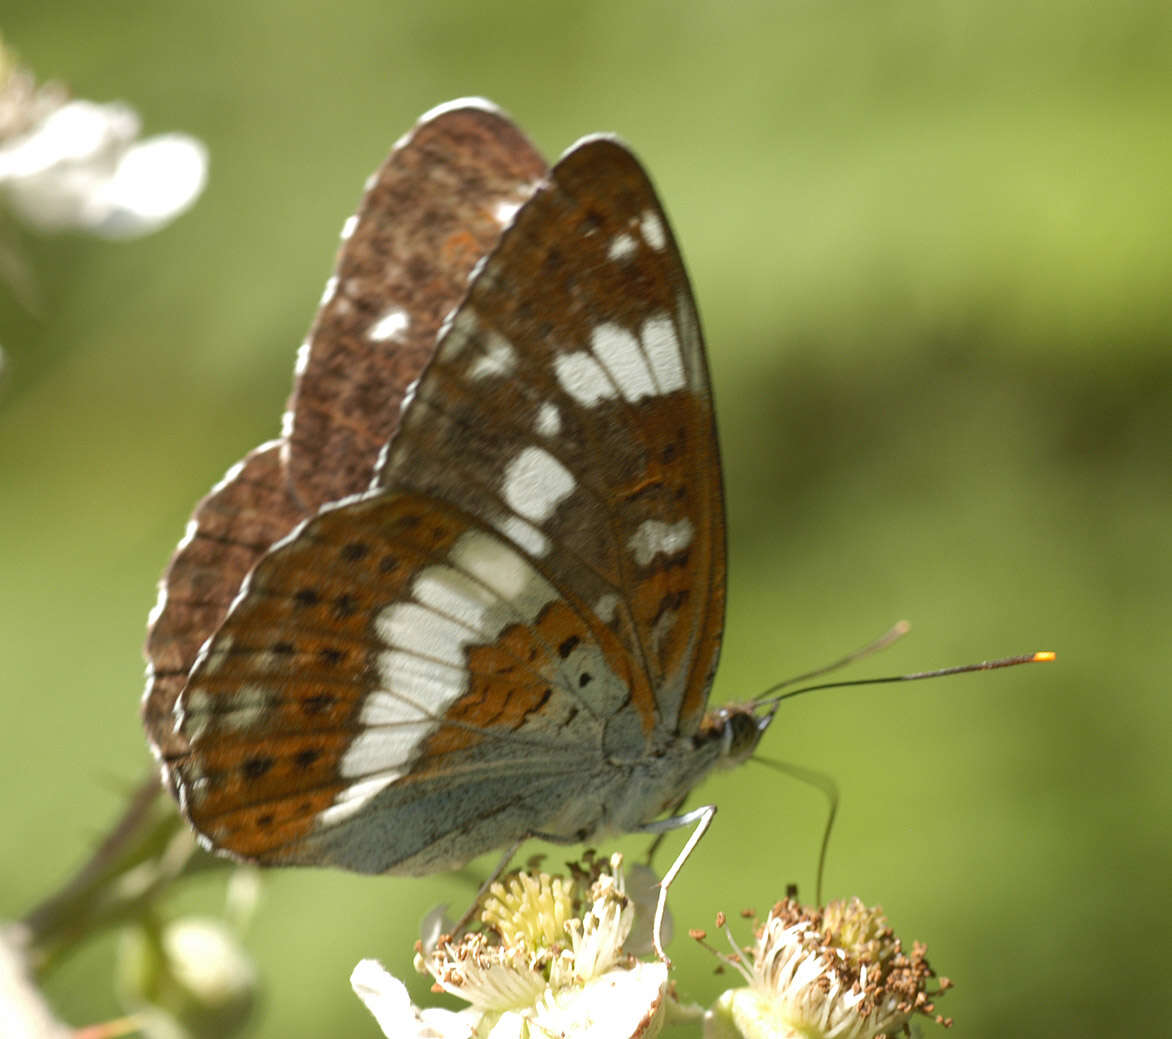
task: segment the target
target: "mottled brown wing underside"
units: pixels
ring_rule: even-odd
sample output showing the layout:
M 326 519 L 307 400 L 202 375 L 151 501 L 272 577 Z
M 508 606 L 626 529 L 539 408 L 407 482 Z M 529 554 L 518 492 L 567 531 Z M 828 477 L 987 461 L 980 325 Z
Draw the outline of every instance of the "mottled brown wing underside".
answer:
M 376 455 L 397 425 L 404 392 L 430 357 L 439 323 L 465 292 L 469 271 L 498 239 L 503 221 L 547 168 L 542 157 L 507 117 L 483 103 L 456 103 L 428 115 L 402 140 L 372 178 L 337 259 L 331 297 L 323 305 L 311 331 L 290 402 L 292 428 L 286 439 L 256 449 L 200 502 L 160 585 L 159 601 L 151 617 L 147 637 L 148 681 L 142 704 L 143 723 L 156 753 L 166 762 L 188 749 L 174 726 L 173 709 L 201 645 L 217 630 L 246 575 L 266 551 L 323 503 L 365 490 L 371 481 Z M 391 310 L 403 317 L 386 323 Z
M 549 167 L 518 127 L 490 108 L 459 107 L 424 121 L 401 143 L 370 184 L 340 253 L 328 299 L 322 305 L 309 336 L 308 356 L 290 401 L 292 424 L 288 439 L 288 466 L 294 491 L 307 512 L 368 487 L 377 456 L 397 427 L 403 394 L 431 356 L 441 323 L 464 294 L 472 267 L 495 245 L 503 227 Z

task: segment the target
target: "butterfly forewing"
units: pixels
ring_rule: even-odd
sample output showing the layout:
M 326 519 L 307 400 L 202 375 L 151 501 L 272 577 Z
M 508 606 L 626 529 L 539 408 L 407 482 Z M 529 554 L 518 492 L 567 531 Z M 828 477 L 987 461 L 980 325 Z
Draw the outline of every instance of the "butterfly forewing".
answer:
M 160 585 L 159 602 L 151 618 L 146 647 L 150 670 L 142 707 L 144 725 L 157 755 L 166 762 L 187 750 L 185 739 L 176 729 L 172 710 L 202 644 L 220 625 L 245 576 L 267 549 L 325 502 L 365 490 L 371 482 L 376 456 L 397 424 L 404 393 L 431 355 L 438 325 L 465 292 L 469 272 L 546 169 L 545 162 L 510 119 L 485 102 L 455 102 L 425 115 L 371 178 L 358 214 L 348 223 L 328 293 L 307 342 L 291 398 L 289 436 L 255 450 L 200 502 Z
M 431 356 L 440 324 L 465 292 L 471 268 L 494 245 L 508 221 L 547 170 L 546 163 L 522 132 L 498 110 L 485 104 L 455 102 L 423 118 L 370 181 L 359 210 L 344 232 L 345 240 L 309 339 L 301 374 L 290 401 L 291 429 L 288 438 L 288 465 L 293 488 L 307 511 L 367 488 L 378 454 L 396 429 L 403 393 Z
M 600 623 L 616 632 L 635 665 L 633 695 L 647 725 L 690 731 L 698 719 L 719 640 L 725 579 L 723 505 L 709 382 L 694 305 L 681 260 L 653 188 L 635 158 L 614 139 L 594 138 L 581 143 L 562 159 L 485 262 L 420 384 L 379 480 L 455 504 L 486 526 L 501 532 L 538 567 L 597 632 Z M 649 683 L 656 702 L 639 702 Z
M 193 751 L 175 766 L 188 816 L 216 847 L 262 861 L 328 863 L 364 871 L 429 872 L 537 832 L 568 840 L 653 819 L 710 764 L 691 749 L 718 651 L 724 599 L 724 531 L 720 477 L 706 364 L 690 290 L 664 214 L 638 162 L 614 140 L 595 137 L 567 152 L 476 271 L 465 299 L 446 323 L 368 495 L 326 509 L 265 556 L 194 670 L 181 702 L 182 729 Z

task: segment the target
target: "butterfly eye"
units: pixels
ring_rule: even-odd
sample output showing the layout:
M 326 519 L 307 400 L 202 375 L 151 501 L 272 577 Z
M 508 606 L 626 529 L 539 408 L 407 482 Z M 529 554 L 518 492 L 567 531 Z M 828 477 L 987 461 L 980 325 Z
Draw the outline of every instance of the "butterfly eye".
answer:
M 749 708 L 738 705 L 732 705 L 713 712 L 716 726 L 716 733 L 721 745 L 721 767 L 731 767 L 741 763 L 751 756 L 768 724 L 769 720 L 760 718 Z

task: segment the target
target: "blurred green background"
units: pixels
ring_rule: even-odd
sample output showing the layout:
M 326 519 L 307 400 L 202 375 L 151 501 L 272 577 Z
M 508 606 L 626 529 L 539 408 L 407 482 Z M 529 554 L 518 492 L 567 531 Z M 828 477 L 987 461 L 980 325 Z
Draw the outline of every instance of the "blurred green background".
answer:
M 130 100 L 151 132 L 179 129 L 201 136 L 213 157 L 209 189 L 191 213 L 152 238 L 116 245 L 73 236 L 24 242 L 44 298 L 34 317 L 0 294 L 0 338 L 9 360 L 0 398 L 0 821 L 0 918 L 18 915 L 74 869 L 149 762 L 137 718 L 143 629 L 159 577 L 193 504 L 234 460 L 277 431 L 295 353 L 331 267 L 339 227 L 389 145 L 434 103 L 473 92 L 496 99 L 552 157 L 586 131 L 617 131 L 632 143 L 654 175 L 685 251 L 705 323 L 718 404 L 727 490 L 731 567 L 727 635 L 714 700 L 748 697 L 773 681 L 831 660 L 906 616 L 913 636 L 857 673 L 890 673 L 1042 648 L 1059 651 L 1058 664 L 925 684 L 828 692 L 786 705 L 765 742 L 764 753 L 832 774 L 844 796 L 826 877 L 828 893 L 882 903 L 900 934 L 927 942 L 933 963 L 958 984 L 940 1008 L 957 1019 L 952 1036 L 1154 1034 L 1169 930 L 1172 571 L 1172 11 L 1166 3 L 602 2 L 592 4 L 211 1 L 200 4 L 8 0 L 0 30 L 41 78 L 62 78 L 82 97 Z M 249 942 L 267 981 L 254 1035 L 378 1034 L 346 980 L 357 959 L 376 955 L 428 998 L 409 961 L 419 916 L 438 901 L 466 902 L 459 878 L 374 879 L 305 871 L 269 876 Z M 819 795 L 754 763 L 703 788 L 722 811 L 672 894 L 678 930 L 709 925 L 717 909 L 766 908 L 794 880 L 810 896 L 824 809 Z M 112 938 L 90 945 L 53 975 L 48 988 L 59 1011 L 77 1025 L 113 1015 Z M 722 987 L 705 952 L 675 942 L 681 993 L 708 1002 Z M 176 903 L 215 907 L 211 886 Z

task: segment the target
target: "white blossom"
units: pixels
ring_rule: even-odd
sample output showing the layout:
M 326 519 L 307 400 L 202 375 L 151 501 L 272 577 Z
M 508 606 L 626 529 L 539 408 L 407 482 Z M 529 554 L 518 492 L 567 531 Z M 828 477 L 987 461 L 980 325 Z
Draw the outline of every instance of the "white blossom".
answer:
M 865 1039 L 906 1033 L 913 1015 L 934 1015 L 933 997 L 951 986 L 947 979 L 936 979 L 919 944 L 907 955 L 878 908 L 867 908 L 859 899 L 830 903 L 824 910 L 808 909 L 787 898 L 775 906 L 747 957 L 749 966 L 745 968 L 740 950 L 725 959 L 747 979 L 748 987 L 727 990 L 705 1016 L 704 1039 Z M 937 1016 L 936 1021 L 947 1026 L 951 1021 Z M 938 986 L 933 992 L 926 987 L 933 982 Z
M 0 191 L 13 213 L 30 226 L 41 231 L 78 230 L 110 238 L 126 238 L 150 233 L 177 217 L 194 203 L 206 183 L 208 160 L 204 144 L 189 135 L 173 133 L 140 139 L 141 121 L 133 109 L 120 102 L 100 104 L 83 99 L 46 105 L 43 94 L 30 94 L 22 88 L 19 93 L 34 109 L 31 120 L 21 118 L 21 113 L 8 111 L 7 124 L 21 129 L 0 141 Z M 25 82 L 9 73 L 9 87 Z M 10 97 L 0 100 L 10 110 L 16 102 Z
M 441 938 L 430 951 L 417 953 L 416 968 L 431 974 L 437 987 L 470 1004 L 460 1012 L 419 1010 L 412 1005 L 403 985 L 371 961 L 363 961 L 352 977 L 353 986 L 388 1037 L 411 1039 L 513 1039 L 527 1035 L 591 1039 L 650 1039 L 659 1033 L 666 1010 L 668 974 L 665 963 L 639 961 L 623 950 L 636 910 L 626 895 L 617 855 L 608 871 L 598 871 L 589 888 L 589 908 L 576 912 L 581 883 L 541 874 L 515 874 L 505 883 L 494 884 L 481 915 L 483 929 L 457 938 Z

